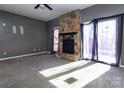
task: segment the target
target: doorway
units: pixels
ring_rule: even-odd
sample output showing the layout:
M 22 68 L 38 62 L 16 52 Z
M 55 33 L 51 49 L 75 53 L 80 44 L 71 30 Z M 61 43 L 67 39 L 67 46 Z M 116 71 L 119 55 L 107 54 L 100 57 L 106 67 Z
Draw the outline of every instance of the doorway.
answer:
M 94 31 L 94 27 L 93 23 L 89 23 L 89 24 L 84 25 L 83 30 L 84 31 L 83 34 L 83 55 L 84 59 L 92 59 L 92 52 L 93 50 L 92 51 L 93 47 L 93 42 L 94 38 L 93 35 L 94 37 L 93 33 L 94 35 L 93 29 Z
M 117 20 L 115 19 L 109 19 L 111 20 L 98 21 L 98 37 L 97 35 L 98 41 L 98 61 L 107 62 L 105 63 L 112 64 L 116 64 L 116 57 L 117 53 L 116 48 L 116 39 L 117 41 L 116 35 L 117 25 L 116 27 L 117 23 Z
M 58 52 L 59 40 L 59 29 L 57 27 L 55 30 L 54 28 L 53 39 L 53 51 L 54 53 Z

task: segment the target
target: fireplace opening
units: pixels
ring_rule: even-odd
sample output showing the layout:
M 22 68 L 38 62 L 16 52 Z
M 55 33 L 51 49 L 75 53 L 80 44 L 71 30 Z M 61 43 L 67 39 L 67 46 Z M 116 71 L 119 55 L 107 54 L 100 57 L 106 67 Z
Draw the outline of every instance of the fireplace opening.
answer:
M 72 39 L 63 39 L 63 52 L 66 53 L 70 54 L 74 54 L 74 40 Z

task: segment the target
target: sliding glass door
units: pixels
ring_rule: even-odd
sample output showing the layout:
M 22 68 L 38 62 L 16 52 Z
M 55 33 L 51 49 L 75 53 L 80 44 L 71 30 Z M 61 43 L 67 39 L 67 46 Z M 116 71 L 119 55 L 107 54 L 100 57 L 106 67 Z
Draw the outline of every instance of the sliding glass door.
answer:
M 83 58 L 86 59 L 92 59 L 92 54 L 93 44 L 93 40 L 94 36 L 93 38 L 94 30 L 94 28 L 93 23 L 89 23 L 89 24 L 84 25 L 83 30 Z
M 97 38 L 98 42 L 98 61 L 100 61 L 110 64 L 116 64 L 116 43 L 117 37 L 116 39 L 117 22 L 116 18 L 114 19 L 104 20 L 98 21 L 98 34 Z
M 121 53 L 122 34 L 122 16 L 118 16 L 120 17 L 106 18 L 97 19 L 91 22 L 92 23 L 84 24 L 82 26 L 82 38 L 83 36 L 82 40 L 83 48 L 82 46 L 83 52 L 82 50 L 83 58 L 81 59 L 90 59 L 95 61 L 102 62 L 113 65 L 119 65 Z

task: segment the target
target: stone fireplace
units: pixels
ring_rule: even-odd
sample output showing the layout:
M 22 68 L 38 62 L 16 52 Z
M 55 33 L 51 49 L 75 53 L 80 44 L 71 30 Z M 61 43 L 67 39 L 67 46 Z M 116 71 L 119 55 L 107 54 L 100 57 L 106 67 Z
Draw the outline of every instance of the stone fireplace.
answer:
M 59 17 L 60 32 L 59 37 L 59 53 L 61 57 L 67 59 L 71 61 L 77 61 L 80 57 L 80 10 L 75 10 L 77 11 L 73 11 L 69 13 L 63 15 Z

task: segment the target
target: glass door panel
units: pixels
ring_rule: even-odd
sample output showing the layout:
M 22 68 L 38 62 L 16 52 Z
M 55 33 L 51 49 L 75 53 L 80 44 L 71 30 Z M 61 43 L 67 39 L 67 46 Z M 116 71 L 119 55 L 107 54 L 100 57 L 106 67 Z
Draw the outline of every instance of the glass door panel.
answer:
M 91 24 L 85 24 L 83 28 L 83 58 L 86 59 L 92 59 L 92 53 L 93 45 L 93 41 L 94 37 L 93 39 L 94 33 L 94 28 L 93 23 L 89 23 Z
M 117 29 L 116 22 L 117 24 L 116 19 L 110 19 L 112 20 L 108 20 L 100 21 L 98 23 L 98 61 L 100 61 L 110 64 L 116 64 L 116 31 Z

